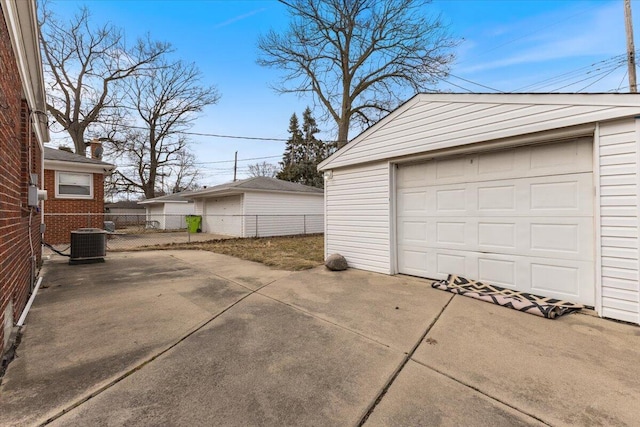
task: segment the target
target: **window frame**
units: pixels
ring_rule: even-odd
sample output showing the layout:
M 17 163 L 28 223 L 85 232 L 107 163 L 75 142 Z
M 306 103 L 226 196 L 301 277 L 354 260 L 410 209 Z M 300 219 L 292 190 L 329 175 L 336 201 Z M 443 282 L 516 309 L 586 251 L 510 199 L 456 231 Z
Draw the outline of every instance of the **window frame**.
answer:
M 94 184 L 93 173 L 89 172 L 57 171 L 56 169 L 55 174 L 55 197 L 61 199 L 77 199 L 90 200 L 94 198 Z M 89 195 L 70 194 L 60 193 L 60 174 L 67 175 L 78 175 L 89 176 Z

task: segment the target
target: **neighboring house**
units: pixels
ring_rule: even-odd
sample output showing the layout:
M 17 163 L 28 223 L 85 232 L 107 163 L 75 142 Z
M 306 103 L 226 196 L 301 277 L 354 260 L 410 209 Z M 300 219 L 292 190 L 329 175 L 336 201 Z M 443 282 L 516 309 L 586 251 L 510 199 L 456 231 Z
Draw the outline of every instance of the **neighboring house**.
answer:
M 146 209 L 142 206 L 138 205 L 138 201 L 132 201 L 124 200 L 105 204 L 104 203 L 105 215 L 105 221 L 112 221 L 116 227 L 130 225 L 137 225 L 144 224 L 146 217 Z
M 511 288 L 593 306 L 599 315 L 640 324 L 639 246 L 640 136 L 640 94 L 419 94 L 404 104 L 318 166 L 325 173 L 326 215 L 326 254 L 342 253 L 352 267 L 389 274 L 399 273 L 441 280 L 451 273 Z
M 323 190 L 316 188 L 268 177 L 255 177 L 212 187 L 189 193 L 183 193 L 185 197 L 195 200 L 195 213 L 203 216 L 202 226 L 203 232 L 243 237 L 254 237 L 321 233 L 323 229 Z
M 45 217 L 46 230 L 44 236 L 45 242 L 49 244 L 58 244 L 70 242 L 70 232 L 82 228 L 103 228 L 104 216 L 104 176 L 114 169 L 113 165 L 102 161 L 93 154 L 97 144 L 93 143 L 91 149 L 91 158 L 69 152 L 64 150 L 45 147 L 44 151 L 45 187 L 48 191 L 48 198 L 45 204 Z
M 183 197 L 181 193 L 177 193 L 137 202 L 144 207 L 146 211 L 146 224 L 147 228 L 155 228 L 164 230 L 186 229 L 186 215 L 194 214 L 194 201 Z
M 12 344 L 14 327 L 26 305 L 30 293 L 33 289 L 41 262 L 41 204 L 38 200 L 37 189 L 43 187 L 42 150 L 49 137 L 47 126 L 45 97 L 42 66 L 39 45 L 35 0 L 0 0 L 0 369 L 4 361 L 3 357 Z

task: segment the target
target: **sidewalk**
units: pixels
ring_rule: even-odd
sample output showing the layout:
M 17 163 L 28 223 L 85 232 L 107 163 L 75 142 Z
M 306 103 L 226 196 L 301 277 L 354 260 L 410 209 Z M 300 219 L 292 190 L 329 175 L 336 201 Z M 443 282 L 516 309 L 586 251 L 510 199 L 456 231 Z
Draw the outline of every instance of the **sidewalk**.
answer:
M 640 328 L 577 314 L 551 321 L 432 289 L 427 281 L 401 276 L 392 277 L 354 270 L 336 273 L 320 268 L 296 273 L 272 270 L 262 265 L 208 252 L 192 251 L 159 251 L 109 254 L 104 264 L 70 266 L 58 258 L 47 261 L 43 286 L 27 319 L 22 343 L 0 386 L 0 424 L 5 425 L 125 425 L 505 425 L 633 425 L 639 418 Z

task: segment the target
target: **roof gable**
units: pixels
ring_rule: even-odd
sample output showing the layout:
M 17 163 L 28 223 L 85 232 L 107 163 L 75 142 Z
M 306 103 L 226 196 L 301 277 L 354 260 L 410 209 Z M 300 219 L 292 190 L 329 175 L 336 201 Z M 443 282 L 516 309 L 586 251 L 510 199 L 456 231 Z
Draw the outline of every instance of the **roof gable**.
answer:
M 640 95 L 634 94 L 418 94 L 377 123 L 356 137 L 348 144 L 319 165 L 320 170 L 414 154 L 469 144 L 506 138 L 636 115 L 640 114 Z

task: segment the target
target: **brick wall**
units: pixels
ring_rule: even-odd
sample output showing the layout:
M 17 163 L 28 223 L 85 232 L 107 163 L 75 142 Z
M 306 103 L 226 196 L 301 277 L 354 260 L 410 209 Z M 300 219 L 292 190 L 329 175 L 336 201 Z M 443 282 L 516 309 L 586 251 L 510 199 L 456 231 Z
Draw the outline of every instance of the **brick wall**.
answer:
M 48 199 L 45 203 L 45 220 L 46 228 L 44 239 L 48 244 L 66 244 L 70 242 L 70 232 L 84 227 L 103 228 L 104 196 L 104 176 L 100 173 L 93 173 L 93 199 L 68 199 L 55 197 L 55 171 L 45 169 L 45 187 L 48 192 Z
M 21 82 L 2 10 L 0 10 L 0 356 L 6 350 L 4 346 L 5 338 L 4 333 L 5 311 L 9 305 L 13 306 L 13 324 L 17 321 L 27 301 L 32 281 L 40 262 L 40 241 L 39 226 L 41 219 L 40 213 L 27 207 L 28 175 L 30 169 L 34 173 L 40 173 L 42 154 L 35 135 L 30 135 L 28 106 L 21 96 Z M 28 235 L 31 227 L 31 243 Z

